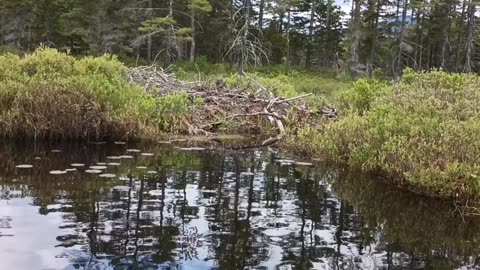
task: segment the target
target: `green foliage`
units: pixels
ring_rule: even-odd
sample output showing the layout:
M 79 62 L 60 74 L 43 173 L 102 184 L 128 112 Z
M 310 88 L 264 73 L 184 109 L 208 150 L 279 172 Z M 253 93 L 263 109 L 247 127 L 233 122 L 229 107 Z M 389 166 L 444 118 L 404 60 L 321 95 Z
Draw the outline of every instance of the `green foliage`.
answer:
M 168 27 L 169 27 L 176 24 L 176 20 L 172 17 L 168 16 L 164 17 L 158 17 L 142 22 L 142 27 L 139 28 L 140 31 L 149 33 L 154 32 L 161 32 L 168 31 Z
M 392 177 L 403 181 L 407 184 L 426 191 L 432 191 L 443 196 L 480 196 L 480 189 L 478 157 L 480 152 L 480 92 L 478 88 L 480 78 L 473 75 L 453 74 L 438 71 L 427 73 L 418 73 L 407 72 L 404 80 L 390 87 L 374 81 L 358 81 L 354 89 L 345 94 L 344 100 L 348 101 L 352 110 L 339 120 L 321 129 L 306 129 L 299 131 L 298 143 L 303 144 L 313 141 L 310 148 L 313 153 L 325 155 L 328 159 L 347 163 L 353 167 L 361 168 L 368 171 L 382 171 Z
M 164 96 L 157 98 L 156 102 L 155 113 L 155 120 L 159 126 L 162 130 L 170 132 L 174 132 L 179 129 L 180 126 L 183 125 L 184 120 L 188 117 L 188 113 L 190 112 L 190 103 L 188 94 L 184 93 L 175 94 Z
M 26 136 L 70 138 L 99 138 L 103 137 L 120 138 L 129 138 L 150 135 L 164 129 L 171 130 L 171 126 L 178 124 L 179 119 L 183 117 L 187 106 L 184 96 L 165 97 L 158 99 L 147 94 L 142 88 L 129 84 L 125 75 L 126 67 L 114 57 L 107 55 L 100 57 L 87 57 L 78 59 L 53 49 L 42 48 L 22 58 L 12 54 L 0 55 L 0 133 L 3 137 Z
M 191 3 L 189 4 L 189 8 L 197 11 L 210 12 L 212 11 L 212 6 L 209 2 L 208 0 L 191 0 Z
M 353 110 L 357 112 L 362 113 L 370 108 L 371 104 L 379 97 L 384 96 L 389 89 L 386 86 L 384 82 L 376 80 L 370 80 L 360 79 L 354 83 L 353 88 L 348 91 L 343 92 L 339 97 L 340 102 L 342 109 Z

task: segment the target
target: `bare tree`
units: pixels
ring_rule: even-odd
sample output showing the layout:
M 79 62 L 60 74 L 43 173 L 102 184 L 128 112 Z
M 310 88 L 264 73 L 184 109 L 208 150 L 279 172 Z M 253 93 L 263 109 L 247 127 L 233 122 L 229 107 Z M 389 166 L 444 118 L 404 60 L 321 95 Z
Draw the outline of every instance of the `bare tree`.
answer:
M 269 59 L 262 46 L 261 40 L 250 31 L 251 23 L 251 16 L 250 14 L 251 4 L 250 0 L 245 0 L 245 1 L 232 16 L 233 22 L 233 28 L 235 32 L 235 35 L 229 44 L 226 53 L 227 57 L 237 64 L 237 70 L 239 75 L 245 75 L 245 69 L 249 64 L 260 65 L 262 58 Z
M 354 80 L 358 77 L 359 69 L 359 52 L 360 48 L 361 30 L 361 8 L 362 0 L 353 0 L 352 5 L 352 10 L 351 29 L 352 33 L 351 40 L 350 53 L 349 68 L 351 76 Z
M 310 14 L 310 19 L 308 33 L 308 41 L 306 57 L 305 64 L 305 66 L 308 70 L 311 66 L 311 64 L 312 58 L 311 60 L 312 51 L 313 39 L 314 27 L 314 23 L 316 8 L 316 0 L 312 0 Z
M 466 46 L 465 59 L 463 71 L 468 73 L 472 72 L 473 66 L 472 60 L 473 48 L 473 35 L 475 24 L 475 17 L 476 7 L 474 1 L 475 0 L 470 0 L 467 10 L 468 21 L 467 25 L 466 42 Z
M 459 24 L 457 36 L 457 40 L 456 45 L 457 43 L 457 48 L 455 58 L 455 67 L 458 71 L 458 69 L 461 65 L 461 57 L 460 55 L 462 44 L 463 46 L 464 24 L 466 13 L 467 0 L 463 0 L 462 2 L 461 15 L 459 19 Z
M 402 20 L 401 21 L 400 30 L 398 36 L 398 52 L 396 62 L 397 64 L 395 69 L 394 74 L 395 79 L 399 79 L 401 75 L 403 66 L 403 61 L 402 57 L 403 55 L 403 51 L 402 46 L 404 46 L 405 27 L 406 19 L 407 12 L 408 0 L 403 0 Z
M 375 56 L 376 56 L 375 52 L 377 43 L 378 35 L 378 26 L 380 14 L 381 9 L 383 0 L 376 0 L 375 17 L 375 19 L 372 28 L 372 38 L 370 54 L 369 61 L 367 66 L 367 70 L 369 77 L 373 77 L 373 71 L 375 64 Z M 371 5 L 375 5 L 375 1 L 371 1 Z

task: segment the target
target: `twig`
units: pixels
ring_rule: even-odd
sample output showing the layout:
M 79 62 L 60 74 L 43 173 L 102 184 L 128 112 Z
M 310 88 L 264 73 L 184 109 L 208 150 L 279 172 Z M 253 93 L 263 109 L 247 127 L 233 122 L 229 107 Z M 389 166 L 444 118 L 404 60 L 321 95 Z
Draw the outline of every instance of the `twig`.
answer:
M 313 95 L 313 93 L 308 93 L 306 94 L 294 97 L 287 99 L 281 100 L 274 102 L 277 104 L 288 102 L 299 99 L 307 97 Z
M 237 114 L 231 115 L 227 117 L 222 121 L 220 121 L 213 123 L 207 124 L 200 127 L 200 129 L 203 129 L 219 125 L 229 120 L 239 117 L 243 117 L 262 116 L 267 116 L 281 120 L 282 118 L 278 115 L 272 113 L 264 112 L 256 112 L 258 113 L 241 114 Z

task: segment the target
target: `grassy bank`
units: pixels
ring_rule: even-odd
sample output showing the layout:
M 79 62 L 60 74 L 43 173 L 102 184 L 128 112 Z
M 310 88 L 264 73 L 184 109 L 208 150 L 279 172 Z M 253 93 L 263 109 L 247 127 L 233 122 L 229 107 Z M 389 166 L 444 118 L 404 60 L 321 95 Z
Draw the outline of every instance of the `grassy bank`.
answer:
M 97 139 L 101 138 L 122 139 L 142 137 L 150 137 L 162 131 L 168 131 L 181 120 L 188 110 L 188 100 L 186 96 L 179 95 L 161 98 L 152 97 L 140 87 L 128 83 L 126 75 L 127 68 L 113 56 L 75 58 L 53 49 L 41 48 L 35 52 L 22 57 L 9 53 L 0 55 L 0 136 L 17 138 L 22 136 L 27 137 L 68 139 L 87 138 Z
M 376 81 L 361 80 L 355 83 L 355 87 L 340 96 L 342 116 L 339 120 L 320 128 L 306 127 L 289 136 L 287 143 L 303 150 L 305 154 L 344 164 L 370 172 L 380 172 L 399 183 L 423 192 L 430 192 L 445 197 L 480 197 L 480 166 L 477 161 L 480 154 L 480 77 L 472 75 L 449 74 L 442 72 L 435 72 L 416 74 L 407 70 L 401 82 L 389 85 Z

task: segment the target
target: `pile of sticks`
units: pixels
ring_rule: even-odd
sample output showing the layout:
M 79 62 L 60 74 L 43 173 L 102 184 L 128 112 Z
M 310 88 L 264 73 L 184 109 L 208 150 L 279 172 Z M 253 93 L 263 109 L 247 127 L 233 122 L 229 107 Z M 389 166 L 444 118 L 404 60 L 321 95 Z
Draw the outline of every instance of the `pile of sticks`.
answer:
M 338 116 L 337 110 L 333 107 L 325 107 L 314 112 L 309 111 L 303 100 L 313 94 L 304 94 L 288 99 L 277 97 L 269 90 L 250 78 L 254 84 L 258 86 L 258 90 L 252 92 L 251 90 L 230 88 L 221 79 L 211 86 L 203 82 L 188 83 L 177 79 L 171 74 L 164 70 L 159 70 L 154 67 L 137 67 L 129 70 L 128 75 L 130 82 L 141 85 L 149 92 L 156 95 L 165 95 L 180 92 L 187 92 L 191 100 L 202 99 L 204 105 L 195 107 L 193 112 L 185 122 L 185 132 L 191 135 L 216 135 L 220 129 L 230 124 L 236 124 L 248 122 L 257 127 L 257 133 L 262 133 L 267 128 L 265 122 L 276 131 L 276 135 L 264 140 L 263 145 L 271 144 L 281 139 L 284 133 L 287 115 L 292 112 L 308 117 L 313 116 L 332 119 Z
M 127 73 L 127 76 L 130 83 L 134 83 L 138 84 L 142 86 L 149 92 L 155 94 L 161 95 L 165 95 L 177 92 L 184 91 L 188 90 L 191 86 L 186 82 L 176 79 L 173 73 L 169 73 L 168 71 L 161 68 L 157 68 L 156 66 L 139 66 L 141 67 L 130 68 Z

